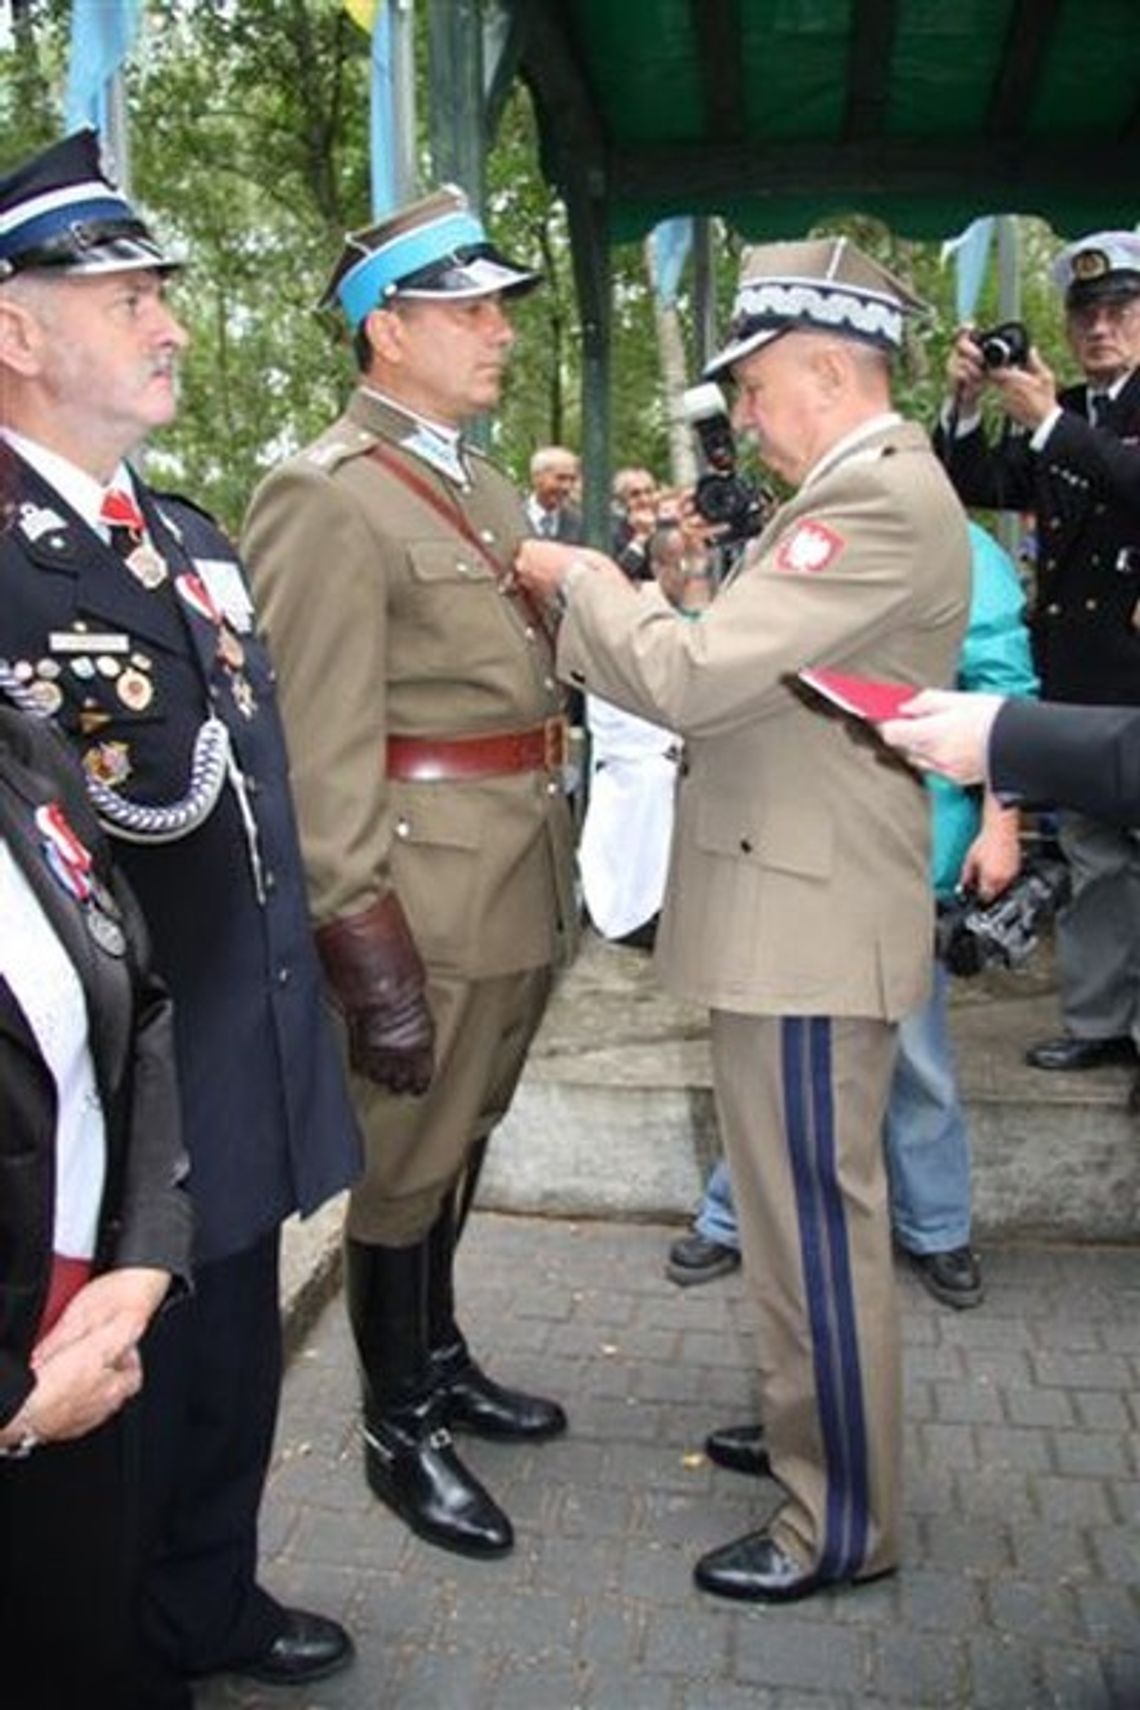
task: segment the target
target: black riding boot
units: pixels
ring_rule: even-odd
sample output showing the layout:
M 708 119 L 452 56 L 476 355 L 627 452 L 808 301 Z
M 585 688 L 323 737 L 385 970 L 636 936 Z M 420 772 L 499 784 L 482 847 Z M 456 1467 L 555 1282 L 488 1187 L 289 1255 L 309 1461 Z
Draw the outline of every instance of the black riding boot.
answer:
M 456 1239 L 455 1195 L 449 1195 L 428 1239 L 428 1338 L 435 1385 L 434 1395 L 448 1424 L 484 1438 L 533 1441 L 557 1436 L 567 1429 L 567 1415 L 557 1402 L 500 1386 L 476 1364 L 454 1316 L 453 1264 Z
M 514 1543 L 511 1521 L 457 1456 L 434 1381 L 427 1340 L 428 1241 L 409 1248 L 390 1248 L 346 1239 L 344 1248 L 346 1299 L 360 1364 L 364 1402 L 365 1471 L 370 1489 L 426 1541 L 463 1554 L 484 1557 L 505 1554 Z

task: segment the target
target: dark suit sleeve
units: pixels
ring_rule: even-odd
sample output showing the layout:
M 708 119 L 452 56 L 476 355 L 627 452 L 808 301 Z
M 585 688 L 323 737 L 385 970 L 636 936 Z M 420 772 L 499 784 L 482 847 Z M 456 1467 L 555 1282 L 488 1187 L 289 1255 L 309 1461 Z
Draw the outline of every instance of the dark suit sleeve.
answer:
M 27 737 L 34 746 L 34 764 L 52 778 L 72 823 L 93 852 L 100 877 L 117 898 L 128 943 L 134 1010 L 129 1057 L 109 1120 L 120 1129 L 126 1152 L 112 1261 L 115 1267 L 142 1266 L 166 1270 L 182 1282 L 189 1279 L 192 1218 L 187 1182 L 189 1166 L 182 1139 L 171 1002 L 167 990 L 151 967 L 148 932 L 133 892 L 112 860 L 111 850 L 91 808 L 71 751 L 53 726 L 28 721 Z
M 960 500 L 968 507 L 995 509 L 1029 509 L 1035 505 L 1034 454 L 1029 447 L 1028 436 L 1016 430 L 991 445 L 981 425 L 951 440 L 940 423 L 932 436 L 935 449 Z
M 189 1160 L 183 1146 L 175 1054 L 172 1005 L 165 987 L 152 971 L 142 914 L 126 883 L 117 875 L 113 886 L 123 913 L 135 965 L 135 1025 L 129 1079 L 129 1110 L 125 1113 L 127 1152 L 121 1223 L 114 1257 L 115 1267 L 146 1266 L 166 1270 L 179 1282 L 189 1283 L 192 1233 L 191 1203 L 188 1191 Z
M 1085 477 L 1097 493 L 1131 512 L 1140 521 L 1140 447 L 1134 439 L 1124 440 L 1111 431 L 1094 427 L 1082 416 L 1069 409 L 1063 409 L 1046 442 L 1043 455 L 1048 460 L 1059 460 L 1067 469 Z
M 1003 705 L 994 724 L 990 745 L 990 786 L 1000 797 L 1036 805 L 1054 804 L 1119 824 L 1140 824 L 1140 711 L 1130 708 L 1080 707 L 1012 698 Z

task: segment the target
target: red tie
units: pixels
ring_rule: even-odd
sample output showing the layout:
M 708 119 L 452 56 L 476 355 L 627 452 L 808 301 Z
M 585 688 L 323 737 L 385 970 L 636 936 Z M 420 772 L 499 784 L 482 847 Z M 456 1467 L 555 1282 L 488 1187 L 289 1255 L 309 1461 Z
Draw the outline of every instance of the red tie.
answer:
M 105 494 L 101 505 L 100 520 L 111 529 L 120 528 L 129 530 L 137 537 L 141 537 L 145 530 L 145 521 L 141 511 L 132 494 L 121 489 L 110 489 Z

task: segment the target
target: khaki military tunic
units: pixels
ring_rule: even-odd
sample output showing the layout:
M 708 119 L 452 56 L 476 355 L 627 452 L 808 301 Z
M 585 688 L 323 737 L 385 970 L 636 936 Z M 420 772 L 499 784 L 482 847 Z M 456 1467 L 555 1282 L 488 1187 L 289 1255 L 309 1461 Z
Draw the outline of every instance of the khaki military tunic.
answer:
M 369 1167 L 352 1200 L 348 1229 L 358 1239 L 408 1245 L 429 1228 L 472 1143 L 486 1135 L 508 1103 L 550 988 L 551 971 L 570 951 L 575 922 L 571 823 L 559 770 L 542 769 L 460 781 L 408 781 L 388 776 L 385 747 L 392 736 L 443 740 L 539 727 L 562 708 L 549 634 L 505 578 L 525 529 L 520 500 L 508 481 L 484 457 L 464 449 L 454 468 L 423 425 L 361 388 L 342 417 L 315 443 L 272 473 L 254 495 L 243 536 L 256 602 L 277 669 L 314 924 L 356 914 L 391 890 L 398 896 L 429 974 L 428 997 L 437 1025 L 437 1072 L 425 1098 L 398 1097 L 354 1076 L 354 1097 L 366 1128 Z M 451 513 L 451 521 L 368 454 L 375 445 L 390 447 Z
M 718 1110 L 759 1318 L 759 1386 L 772 1466 L 787 1495 L 772 1531 L 796 1561 L 827 1579 L 862 1577 L 895 1564 L 898 1546 L 901 1387 L 881 1125 L 893 1063 L 893 1023 L 925 999 L 933 956 L 927 810 L 922 784 L 870 741 L 865 730 L 801 697 L 794 673 L 809 664 L 921 686 L 953 680 L 970 588 L 966 521 L 921 429 L 883 416 L 814 471 L 792 501 L 781 508 L 699 622 L 679 618 L 655 591 L 634 592 L 578 570 L 570 578 L 558 662 L 573 683 L 679 732 L 685 740 L 669 884 L 657 941 L 659 971 L 675 993 L 710 1006 Z

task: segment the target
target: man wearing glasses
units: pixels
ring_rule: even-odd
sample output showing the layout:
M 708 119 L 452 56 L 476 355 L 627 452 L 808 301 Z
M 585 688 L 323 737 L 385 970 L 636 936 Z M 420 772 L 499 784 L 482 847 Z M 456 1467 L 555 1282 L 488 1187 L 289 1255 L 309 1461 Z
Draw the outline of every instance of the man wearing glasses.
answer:
M 1036 598 L 1031 627 L 1043 698 L 1073 703 L 1140 705 L 1140 279 L 1140 233 L 1108 230 L 1080 239 L 1062 250 L 1051 271 L 1065 301 L 1067 336 L 1083 382 L 1062 390 L 1034 347 L 1021 362 L 995 362 L 992 344 L 967 325 L 957 332 L 947 368 L 955 394 L 935 440 L 958 494 L 968 506 L 1032 510 L 1037 522 Z M 1044 1070 L 1080 1070 L 1111 1062 L 1135 1063 L 1140 1036 L 1140 845 L 1133 831 L 1067 811 L 1060 816 L 1060 839 L 1073 874 L 1073 900 L 1057 921 L 1057 947 L 1063 1034 L 1030 1047 L 1026 1061 Z M 988 440 L 978 406 L 988 389 L 1009 419 L 998 440 Z

